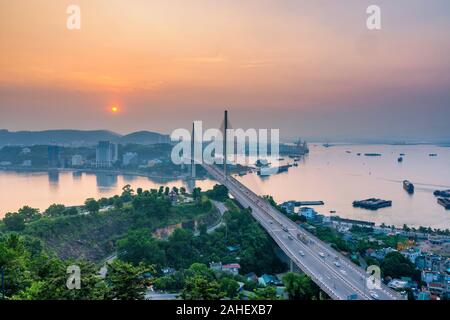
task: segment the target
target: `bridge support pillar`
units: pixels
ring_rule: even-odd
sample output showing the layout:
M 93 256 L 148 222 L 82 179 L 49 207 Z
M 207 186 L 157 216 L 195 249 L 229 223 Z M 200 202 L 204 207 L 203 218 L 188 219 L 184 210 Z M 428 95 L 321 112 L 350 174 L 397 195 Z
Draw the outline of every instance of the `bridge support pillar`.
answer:
M 223 140 L 224 144 L 223 148 L 224 160 L 223 168 L 224 178 L 227 179 L 227 166 L 228 154 L 227 145 L 228 143 L 227 138 L 228 120 L 228 112 L 229 111 L 225 110 L 224 115 L 224 127 Z
M 191 145 L 191 168 L 190 166 L 191 172 L 191 179 L 195 179 L 196 173 L 195 154 L 194 155 L 195 139 L 195 125 L 193 122 L 192 126 Z

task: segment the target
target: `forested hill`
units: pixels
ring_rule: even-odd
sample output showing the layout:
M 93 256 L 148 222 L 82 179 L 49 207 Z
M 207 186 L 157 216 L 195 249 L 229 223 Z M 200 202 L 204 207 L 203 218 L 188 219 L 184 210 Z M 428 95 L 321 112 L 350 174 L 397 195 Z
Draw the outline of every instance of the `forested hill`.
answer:
M 103 140 L 113 141 L 113 142 L 126 144 L 128 143 L 143 144 L 170 143 L 169 135 L 160 134 L 155 132 L 143 131 L 136 132 L 126 135 L 121 135 L 111 131 L 103 130 L 92 130 L 88 131 L 78 130 L 58 130 L 36 131 L 20 131 L 14 132 L 6 130 L 0 130 L 0 146 L 9 145 L 22 145 L 26 146 L 35 145 L 57 144 L 70 145 L 94 145 Z

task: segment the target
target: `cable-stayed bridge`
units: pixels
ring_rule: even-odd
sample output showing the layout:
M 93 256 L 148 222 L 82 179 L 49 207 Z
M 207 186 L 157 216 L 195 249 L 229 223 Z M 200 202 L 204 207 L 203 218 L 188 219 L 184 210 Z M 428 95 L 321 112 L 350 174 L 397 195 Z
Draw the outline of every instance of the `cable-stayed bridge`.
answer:
M 266 200 L 257 195 L 233 177 L 227 174 L 226 165 L 221 168 L 213 164 L 199 163 L 217 182 L 226 186 L 231 194 L 243 207 L 251 209 L 251 214 L 261 225 L 290 259 L 292 263 L 296 265 L 304 272 L 325 292 L 334 300 L 346 300 L 350 299 L 361 300 L 404 300 L 403 296 L 382 283 L 378 288 L 368 289 L 366 271 L 352 262 L 329 245 L 323 242 L 307 231 L 300 228 L 292 221 L 270 205 Z M 227 113 L 225 112 L 224 133 L 228 127 Z M 191 157 L 192 168 L 196 167 L 192 156 Z M 224 146 L 224 155 L 227 155 L 226 146 Z

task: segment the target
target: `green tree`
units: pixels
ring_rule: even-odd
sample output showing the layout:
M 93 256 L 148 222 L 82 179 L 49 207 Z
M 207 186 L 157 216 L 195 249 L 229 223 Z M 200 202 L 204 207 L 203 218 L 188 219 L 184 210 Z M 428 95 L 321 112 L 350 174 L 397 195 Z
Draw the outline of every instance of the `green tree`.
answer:
M 122 199 L 123 198 L 118 198 L 114 200 L 114 206 L 116 209 L 120 209 L 123 208 L 124 202 Z
M 56 217 L 64 215 L 66 208 L 64 205 L 60 204 L 52 204 L 45 210 L 44 215 L 50 217 Z
M 23 218 L 25 222 L 29 222 L 40 218 L 39 209 L 28 207 L 30 206 L 25 206 L 18 210 L 18 214 L 23 217 Z
M 391 252 L 386 255 L 381 264 L 380 267 L 385 278 L 387 276 L 393 278 L 410 277 L 416 280 L 420 280 L 420 273 L 411 262 L 411 261 L 406 258 L 398 252 Z
M 282 280 L 286 288 L 286 290 L 289 296 L 289 299 L 294 300 L 310 300 L 317 299 L 319 295 L 320 289 L 314 284 L 310 278 L 305 275 L 302 275 L 295 273 L 290 272 L 285 275 Z
M 207 191 L 207 194 L 211 199 L 219 201 L 224 201 L 229 198 L 228 192 L 228 188 L 225 186 L 216 184 L 213 188 L 212 190 Z
M 92 214 L 98 213 L 99 209 L 100 209 L 100 205 L 99 204 L 96 200 L 92 198 L 88 198 L 85 202 L 85 206 L 84 206 L 87 211 Z
M 222 277 L 219 282 L 220 286 L 220 291 L 224 292 L 225 293 L 227 297 L 232 298 L 236 297 L 238 293 L 239 285 L 237 281 L 231 278 L 227 277 Z
M 108 289 L 104 280 L 99 277 L 97 267 L 92 263 L 85 261 L 63 261 L 55 257 L 43 256 L 43 259 L 36 260 L 33 267 L 37 276 L 29 287 L 13 297 L 13 299 L 40 300 L 102 300 L 107 298 L 108 293 Z M 80 289 L 69 290 L 66 286 L 68 276 L 67 269 L 70 265 L 75 265 L 79 267 L 81 271 L 81 282 Z
M 201 188 L 197 187 L 198 188 L 194 188 L 192 194 L 192 195 L 194 199 L 195 200 L 199 200 L 201 196 Z
M 255 295 L 255 300 L 277 300 L 278 298 L 276 292 L 276 288 L 272 286 L 266 286 L 268 287 L 261 288 L 257 288 L 253 291 Z
M 161 249 L 156 240 L 151 237 L 150 229 L 143 229 L 133 230 L 128 232 L 124 238 L 118 241 L 118 255 L 121 260 L 137 265 L 142 262 L 149 264 L 153 264 L 161 266 L 165 263 L 165 252 Z
M 121 198 L 123 202 L 128 202 L 132 201 L 133 197 L 133 195 L 134 191 L 129 184 L 126 184 L 122 189 L 122 193 Z
M 12 231 L 21 231 L 25 229 L 25 221 L 23 217 L 17 213 L 14 213 L 8 212 L 3 219 L 3 222 L 7 230 Z
M 10 297 L 25 289 L 31 282 L 30 274 L 27 270 L 27 266 L 30 256 L 21 237 L 16 234 L 11 234 L 0 239 L 0 270 L 3 270 L 5 278 L 5 291 L 6 297 Z
M 190 265 L 195 261 L 199 261 L 198 253 L 194 245 L 194 239 L 193 234 L 191 231 L 183 229 L 176 229 L 169 238 L 165 245 L 166 255 L 168 265 L 178 269 L 185 268 Z
M 194 276 L 186 279 L 186 283 L 184 288 L 181 294 L 182 299 L 187 300 L 218 300 L 225 297 L 225 293 L 221 291 L 219 283 L 215 280 L 212 281 L 206 277 L 199 275 Z
M 132 264 L 115 259 L 112 263 L 108 264 L 108 270 L 106 280 L 109 286 L 109 299 L 126 300 L 142 300 L 145 298 L 146 286 L 145 288 L 146 280 L 143 275 L 149 272 L 154 274 L 155 272 L 153 268 L 141 264 L 137 266 L 133 266 Z

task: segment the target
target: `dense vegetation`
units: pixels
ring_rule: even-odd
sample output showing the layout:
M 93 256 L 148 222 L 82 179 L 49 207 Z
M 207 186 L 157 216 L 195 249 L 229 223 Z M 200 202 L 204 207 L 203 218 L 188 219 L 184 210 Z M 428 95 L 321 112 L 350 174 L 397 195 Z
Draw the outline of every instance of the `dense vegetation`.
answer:
M 104 198 L 99 200 L 87 199 L 84 208 L 67 208 L 62 205 L 52 205 L 41 215 L 37 209 L 26 207 L 21 209 L 16 213 L 7 213 L 3 221 L 3 232 L 15 232 L 42 240 L 45 248 L 57 253 L 60 258 L 78 258 L 83 257 L 93 261 L 97 261 L 112 253 L 115 249 L 117 240 L 124 236 L 126 232 L 139 228 L 148 228 L 149 234 L 156 229 L 170 225 L 196 220 L 200 223 L 207 223 L 214 219 L 216 213 L 209 200 L 204 198 L 192 203 L 174 206 L 168 196 L 168 189 L 150 190 L 145 191 L 138 189 L 136 193 L 127 186 L 125 186 L 122 194 L 108 199 Z
M 192 264 L 196 262 L 207 264 L 212 261 L 225 263 L 240 262 L 242 273 L 254 272 L 258 274 L 269 273 L 276 273 L 284 271 L 286 267 L 274 254 L 275 244 L 268 235 L 251 216 L 248 211 L 240 209 L 229 200 L 228 205 L 231 209 L 225 213 L 223 218 L 226 226 L 219 228 L 212 233 L 207 233 L 205 229 L 201 229 L 200 234 L 196 237 L 192 231 L 182 229 L 178 229 L 165 241 L 149 238 L 149 230 L 144 228 L 132 230 L 120 241 L 118 246 L 120 259 L 135 264 L 142 262 L 154 264 L 160 267 L 168 266 L 177 269 L 187 268 Z M 230 251 L 230 247 L 237 249 Z
M 251 216 L 249 211 L 241 208 L 228 197 L 228 190 L 219 185 L 204 193 L 198 188 L 189 196 L 184 189 L 172 188 L 174 193 L 193 198 L 191 203 L 174 204 L 168 188 L 156 190 L 133 190 L 127 185 L 121 195 L 106 199 L 87 199 L 84 206 L 68 208 L 62 205 L 52 205 L 42 213 L 27 206 L 14 213 L 8 213 L 0 224 L 0 270 L 5 274 L 5 295 L 7 299 L 110 299 L 129 300 L 144 299 L 149 284 L 157 290 L 177 292 L 183 299 L 217 299 L 224 298 L 239 299 L 244 295 L 253 299 L 276 299 L 280 297 L 275 287 L 264 287 L 242 275 L 251 272 L 261 275 L 265 273 L 273 274 L 285 271 L 287 266 L 275 255 L 276 244 Z M 295 299 L 318 298 L 318 288 L 305 276 L 287 276 L 286 283 L 289 297 Z M 199 223 L 198 231 L 177 228 L 166 240 L 152 238 L 154 229 L 194 219 Z M 65 285 L 68 277 L 67 268 L 76 264 L 82 271 L 81 290 L 68 290 Z M 222 217 L 222 226 L 210 232 L 208 228 L 217 213 L 209 198 L 224 201 L 229 210 Z M 237 263 L 241 265 L 240 275 L 209 269 L 209 262 Z M 105 263 L 98 260 L 117 250 L 117 257 Z M 107 268 L 106 275 L 99 272 L 102 265 Z M 174 272 L 165 273 L 169 269 Z

